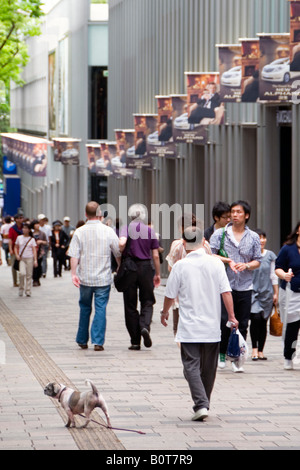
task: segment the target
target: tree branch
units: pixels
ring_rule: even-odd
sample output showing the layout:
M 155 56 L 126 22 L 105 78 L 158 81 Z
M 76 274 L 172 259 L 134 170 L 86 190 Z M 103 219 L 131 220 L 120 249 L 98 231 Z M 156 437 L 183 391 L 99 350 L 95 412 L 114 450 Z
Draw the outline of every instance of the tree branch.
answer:
M 3 42 L 0 47 L 0 51 L 1 51 L 9 39 L 15 28 L 15 24 L 13 23 L 11 28 L 7 36 Z

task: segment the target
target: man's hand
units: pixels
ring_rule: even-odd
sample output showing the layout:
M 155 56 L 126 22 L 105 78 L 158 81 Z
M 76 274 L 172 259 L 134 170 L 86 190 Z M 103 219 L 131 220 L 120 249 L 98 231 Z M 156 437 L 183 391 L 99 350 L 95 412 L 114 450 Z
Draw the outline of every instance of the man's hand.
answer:
M 166 327 L 168 326 L 167 320 L 169 319 L 169 312 L 165 313 L 161 313 L 161 324 Z
M 80 287 L 80 283 L 79 279 L 77 275 L 72 275 L 72 281 L 75 287 L 79 288 Z
M 155 275 L 154 278 L 153 283 L 154 281 L 154 287 L 157 288 L 159 287 L 161 282 L 160 277 L 160 275 Z

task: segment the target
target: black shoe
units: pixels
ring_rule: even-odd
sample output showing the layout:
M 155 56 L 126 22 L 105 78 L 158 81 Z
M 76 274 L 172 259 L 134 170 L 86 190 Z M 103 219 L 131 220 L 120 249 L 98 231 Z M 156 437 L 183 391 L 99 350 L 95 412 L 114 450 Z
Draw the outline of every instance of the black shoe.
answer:
M 132 350 L 136 350 L 136 351 L 140 350 L 140 346 L 138 345 L 132 345 L 127 349 Z
M 144 328 L 141 330 L 141 334 L 144 340 L 144 343 L 145 347 L 150 348 L 152 345 L 152 341 L 149 332 L 146 328 Z

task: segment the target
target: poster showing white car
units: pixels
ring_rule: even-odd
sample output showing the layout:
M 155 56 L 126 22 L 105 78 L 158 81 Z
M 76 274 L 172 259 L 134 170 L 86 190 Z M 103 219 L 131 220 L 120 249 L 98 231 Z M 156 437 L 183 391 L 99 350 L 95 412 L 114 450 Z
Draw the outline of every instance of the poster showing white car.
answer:
M 219 63 L 220 85 L 220 95 L 222 102 L 241 102 L 242 63 L 241 65 L 242 55 L 241 44 L 218 44 L 217 47 L 219 51 Z
M 274 34 L 270 34 L 262 33 L 257 35 L 259 36 L 260 55 L 259 64 L 259 99 L 265 101 L 277 101 L 286 102 L 290 101 L 292 97 L 290 63 L 290 33 Z
M 282 58 L 278 59 L 263 67 L 262 72 L 262 80 L 275 82 L 279 82 L 288 83 L 290 80 L 290 58 Z

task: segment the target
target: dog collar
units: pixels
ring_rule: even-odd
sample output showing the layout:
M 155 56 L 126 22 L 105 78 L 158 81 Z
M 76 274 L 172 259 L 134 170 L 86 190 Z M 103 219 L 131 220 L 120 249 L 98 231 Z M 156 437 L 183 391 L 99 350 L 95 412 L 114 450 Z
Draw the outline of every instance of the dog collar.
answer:
M 61 396 L 66 389 L 67 389 L 67 387 L 63 387 L 59 394 L 57 398 L 60 403 Z

